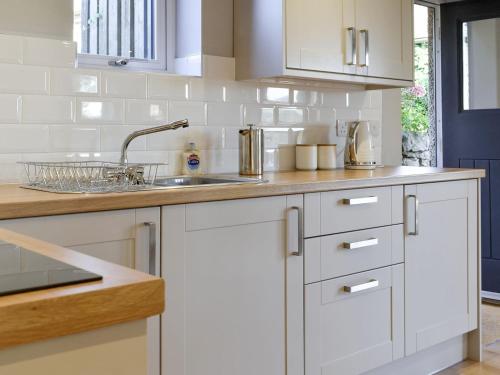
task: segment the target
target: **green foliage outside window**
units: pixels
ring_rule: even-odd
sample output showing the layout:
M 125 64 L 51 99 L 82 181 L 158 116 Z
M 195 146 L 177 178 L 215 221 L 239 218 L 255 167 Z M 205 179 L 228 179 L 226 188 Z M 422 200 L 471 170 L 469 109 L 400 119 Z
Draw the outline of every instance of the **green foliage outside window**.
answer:
M 423 133 L 427 133 L 430 123 L 428 113 L 429 72 L 428 67 L 429 62 L 428 49 L 428 42 L 423 42 L 415 44 L 415 86 L 410 88 L 406 88 L 402 90 L 402 124 L 403 130 L 412 132 Z

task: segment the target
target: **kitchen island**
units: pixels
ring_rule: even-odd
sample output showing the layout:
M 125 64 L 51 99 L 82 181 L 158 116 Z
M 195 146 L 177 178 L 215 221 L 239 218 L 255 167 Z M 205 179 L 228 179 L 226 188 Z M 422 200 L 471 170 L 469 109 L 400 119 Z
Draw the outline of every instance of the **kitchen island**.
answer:
M 164 284 L 162 279 L 111 263 L 74 251 L 0 228 L 0 257 L 8 251 L 4 247 L 18 247 L 54 260 L 101 275 L 103 280 L 0 296 L 0 374 L 109 374 L 113 373 L 132 374 L 145 373 L 147 364 L 146 318 L 162 313 L 164 305 Z M 26 266 L 22 257 L 18 260 L 20 269 Z M 5 257 L 3 267 L 8 267 Z M 123 353 L 133 353 L 132 357 Z
M 386 167 L 370 171 L 335 170 L 331 171 L 272 173 L 264 174 L 267 183 L 237 185 L 181 188 L 117 194 L 57 194 L 21 189 L 16 185 L 0 186 L 0 226 L 36 237 L 117 263 L 165 277 L 168 287 L 168 314 L 162 314 L 161 322 L 148 322 L 149 374 L 157 375 L 240 374 L 298 375 L 335 374 L 419 374 L 438 371 L 466 358 L 480 361 L 480 238 L 479 234 L 480 180 L 484 175 L 484 170 L 398 167 Z

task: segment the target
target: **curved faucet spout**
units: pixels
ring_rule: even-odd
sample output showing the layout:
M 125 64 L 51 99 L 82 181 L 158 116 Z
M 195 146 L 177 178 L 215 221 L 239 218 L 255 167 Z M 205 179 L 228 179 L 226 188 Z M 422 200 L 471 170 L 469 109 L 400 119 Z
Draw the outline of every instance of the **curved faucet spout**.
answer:
M 171 123 L 150 128 L 142 129 L 134 132 L 128 135 L 124 141 L 121 148 L 121 152 L 120 163 L 124 165 L 128 163 L 127 154 L 128 147 L 132 140 L 138 137 L 159 132 L 170 130 L 174 130 L 180 128 L 185 128 L 189 126 L 189 123 L 187 119 L 176 121 Z

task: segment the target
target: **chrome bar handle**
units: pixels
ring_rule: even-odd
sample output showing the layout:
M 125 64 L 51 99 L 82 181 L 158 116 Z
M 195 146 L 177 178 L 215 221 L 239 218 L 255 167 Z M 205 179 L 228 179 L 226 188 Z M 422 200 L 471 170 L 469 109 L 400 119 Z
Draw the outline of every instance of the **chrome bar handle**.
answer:
M 343 248 L 346 249 L 356 249 L 368 247 L 375 246 L 379 244 L 378 238 L 371 238 L 369 239 L 360 241 L 352 242 L 344 242 L 343 244 Z
M 303 245 L 302 222 L 302 213 L 300 207 L 294 206 L 288 210 L 287 215 L 287 250 L 290 255 L 299 256 L 303 256 Z
M 414 198 L 414 229 L 413 231 L 409 231 L 408 234 L 409 235 L 417 236 L 419 233 L 419 222 L 418 215 L 419 205 L 419 201 L 416 195 L 408 195 L 407 198 L 408 199 Z
M 350 198 L 346 198 L 342 199 L 342 203 L 345 205 L 358 205 L 376 203 L 378 202 L 378 197 L 376 196 L 370 196 L 368 197 Z
M 361 63 L 360 61 L 360 66 L 363 67 L 368 67 L 369 65 L 369 31 L 366 29 L 362 29 L 364 30 L 360 30 L 360 38 L 363 40 L 364 44 L 364 61 Z
M 145 222 L 144 224 L 149 230 L 149 249 L 148 253 L 149 257 L 149 273 L 152 275 L 156 275 L 156 250 L 157 246 L 156 237 L 156 223 L 152 222 Z
M 356 28 L 354 27 L 348 27 L 346 30 L 346 64 L 349 65 L 356 65 L 357 61 L 357 55 L 356 34 Z M 350 51 L 348 51 L 348 48 L 350 48 Z M 348 57 L 350 57 L 350 60 L 348 60 Z
M 349 293 L 354 293 L 378 287 L 379 285 L 379 281 L 375 279 L 373 279 L 368 282 L 360 284 L 352 285 L 343 287 L 344 292 Z

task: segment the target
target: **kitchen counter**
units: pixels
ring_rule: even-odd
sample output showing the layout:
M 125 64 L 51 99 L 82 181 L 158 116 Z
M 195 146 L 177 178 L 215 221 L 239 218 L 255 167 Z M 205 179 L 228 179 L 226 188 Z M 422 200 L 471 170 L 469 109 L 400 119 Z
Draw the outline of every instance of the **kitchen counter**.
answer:
M 325 191 L 368 187 L 435 182 L 485 177 L 485 170 L 411 167 L 382 167 L 372 171 L 338 169 L 330 171 L 302 171 L 267 173 L 263 176 L 269 182 L 260 184 L 252 184 L 194 187 L 126 193 L 96 194 L 56 194 L 24 189 L 15 184 L 0 185 L 0 219 L 7 219 L 99 211 L 212 201 Z
M 107 262 L 64 248 L 6 230 L 0 228 L 0 240 L 10 243 L 63 262 L 103 276 L 101 281 L 84 283 L 4 296 L 0 297 L 0 349 L 12 346 L 98 329 L 116 324 L 141 320 L 160 313 L 164 310 L 164 281 L 160 278 Z

